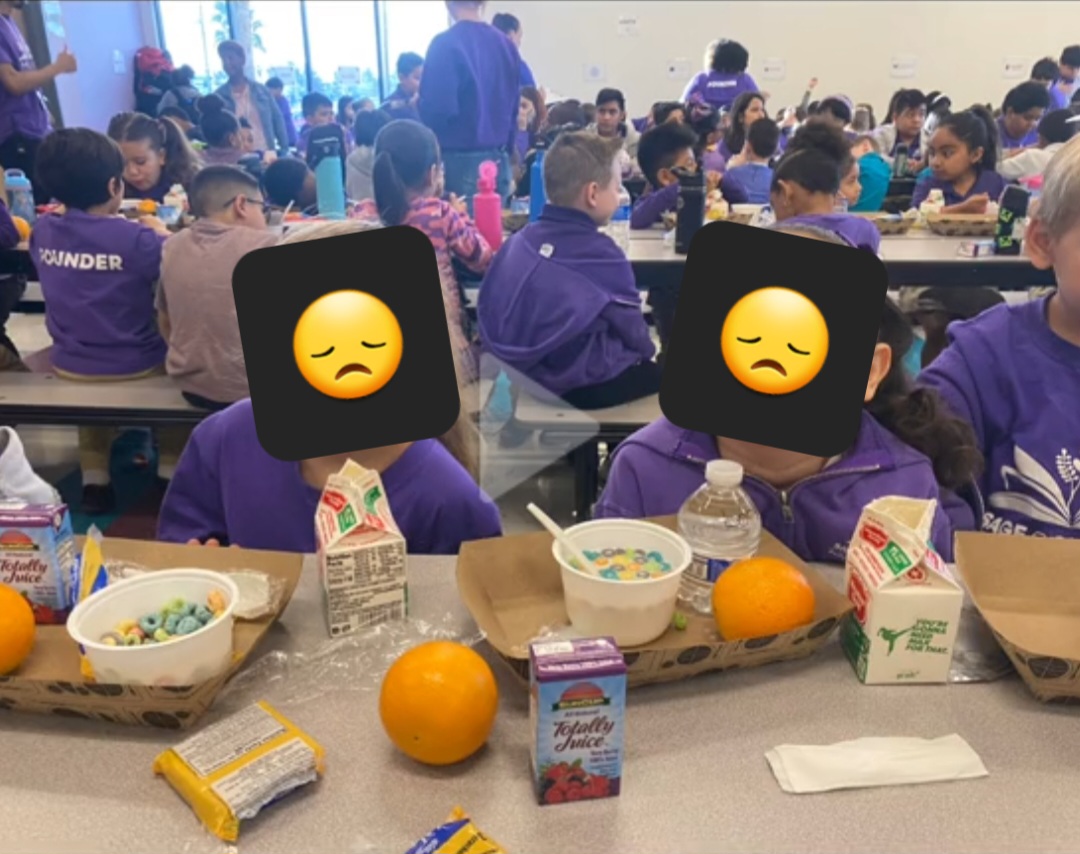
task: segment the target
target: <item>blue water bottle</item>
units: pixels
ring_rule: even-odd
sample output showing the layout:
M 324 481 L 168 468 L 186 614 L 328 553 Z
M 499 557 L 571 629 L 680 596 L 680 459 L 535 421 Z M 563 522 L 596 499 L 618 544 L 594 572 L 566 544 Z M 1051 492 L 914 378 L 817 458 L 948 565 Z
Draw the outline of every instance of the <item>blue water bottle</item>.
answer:
M 344 219 L 346 202 L 344 185 L 345 177 L 343 153 L 345 149 L 344 131 L 337 123 L 314 128 L 309 138 L 307 150 L 307 160 L 315 175 L 318 212 L 320 217 L 328 219 Z
M 546 200 L 543 177 L 543 163 L 546 152 L 542 144 L 538 143 L 530 174 L 530 194 L 529 221 L 534 222 L 539 218 L 543 210 Z
M 5 172 L 5 179 L 9 203 L 9 209 L 12 215 L 21 217 L 32 225 L 36 219 L 36 209 L 31 182 L 21 169 L 10 169 Z

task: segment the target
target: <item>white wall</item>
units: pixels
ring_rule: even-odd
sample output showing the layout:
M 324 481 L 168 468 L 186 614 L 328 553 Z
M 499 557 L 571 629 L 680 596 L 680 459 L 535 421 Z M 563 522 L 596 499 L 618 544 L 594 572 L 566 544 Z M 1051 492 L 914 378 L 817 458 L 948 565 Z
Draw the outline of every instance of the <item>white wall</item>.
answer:
M 104 131 L 112 115 L 132 108 L 134 104 L 132 66 L 134 53 L 140 46 L 156 44 L 157 40 L 151 2 L 143 0 L 62 0 L 55 7 L 60 18 L 50 27 L 47 17 L 46 24 L 50 54 L 55 57 L 66 44 L 77 57 L 78 70 L 75 74 L 59 76 L 56 84 L 65 126 L 70 127 L 82 126 Z
M 551 92 L 591 101 L 603 85 L 623 89 L 632 116 L 643 115 L 653 101 L 678 98 L 689 77 L 700 70 L 705 46 L 713 38 L 734 38 L 751 52 L 750 70 L 762 88 L 772 94 L 771 107 L 797 103 L 810 76 L 819 77 L 818 97 L 841 91 L 856 101 L 870 101 L 879 117 L 894 90 L 903 86 L 946 91 L 957 105 L 992 101 L 996 106 L 1009 88 L 1027 78 L 1032 62 L 1048 54 L 1057 59 L 1063 45 L 1080 42 L 1080 2 L 1029 0 L 1002 2 L 861 0 L 857 2 L 835 2 L 762 0 L 726 2 L 550 0 L 490 0 L 486 13 L 511 12 L 523 22 L 523 53 L 539 81 Z M 903 80 L 890 77 L 892 57 L 903 54 L 917 57 L 915 77 Z M 783 59 L 786 68 L 783 80 L 761 79 L 765 59 Z M 1006 79 L 1003 72 L 1006 57 L 1018 57 L 1024 68 L 1020 79 Z M 619 35 L 619 18 L 636 18 L 637 35 Z M 602 70 L 603 80 L 590 79 L 585 69 L 594 65 Z M 684 66 L 669 77 L 670 65 Z

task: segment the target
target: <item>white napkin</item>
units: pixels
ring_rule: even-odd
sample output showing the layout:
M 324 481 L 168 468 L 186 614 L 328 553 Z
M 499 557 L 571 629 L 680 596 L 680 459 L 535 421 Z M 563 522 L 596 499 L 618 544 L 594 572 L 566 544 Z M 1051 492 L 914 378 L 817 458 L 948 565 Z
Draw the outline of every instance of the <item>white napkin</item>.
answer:
M 766 757 L 781 788 L 788 793 L 811 793 L 841 789 L 912 784 L 974 778 L 989 775 L 982 761 L 966 741 L 956 733 L 937 739 L 903 738 L 864 738 L 825 746 L 805 745 L 781 745 L 766 753 Z

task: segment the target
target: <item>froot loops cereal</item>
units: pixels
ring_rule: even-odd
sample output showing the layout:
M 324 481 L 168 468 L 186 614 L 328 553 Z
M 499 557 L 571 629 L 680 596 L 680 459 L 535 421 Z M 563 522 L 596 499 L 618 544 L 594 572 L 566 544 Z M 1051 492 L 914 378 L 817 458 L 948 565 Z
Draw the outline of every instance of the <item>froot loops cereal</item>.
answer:
M 671 571 L 672 567 L 659 552 L 628 548 L 624 549 L 608 548 L 599 551 L 583 550 L 584 556 L 594 563 L 599 570 L 598 575 L 602 578 L 625 581 L 646 580 L 663 576 Z M 580 569 L 576 562 L 572 562 L 575 567 Z
M 115 630 L 102 636 L 101 643 L 111 646 L 139 646 L 160 643 L 191 634 L 206 626 L 223 613 L 226 607 L 225 595 L 220 591 L 215 590 L 208 595 L 206 603 L 201 605 L 179 598 L 171 600 L 159 611 L 147 614 L 140 618 L 123 621 L 117 625 Z

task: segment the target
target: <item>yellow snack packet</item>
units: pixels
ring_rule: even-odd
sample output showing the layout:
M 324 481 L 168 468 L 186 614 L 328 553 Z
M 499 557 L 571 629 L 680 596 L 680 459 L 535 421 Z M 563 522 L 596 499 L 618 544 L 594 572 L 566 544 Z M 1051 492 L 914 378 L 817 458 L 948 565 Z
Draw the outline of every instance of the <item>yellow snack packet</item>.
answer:
M 154 762 L 153 773 L 163 776 L 192 809 L 209 830 L 224 841 L 235 842 L 238 837 L 240 821 L 252 818 L 265 807 L 300 787 L 314 781 L 325 772 L 325 752 L 321 746 L 265 702 L 260 702 L 223 720 L 161 754 Z
M 405 853 L 408 854 L 467 854 L 508 854 L 505 850 L 494 841 L 479 831 L 460 807 L 455 807 L 445 823 L 434 830 Z

